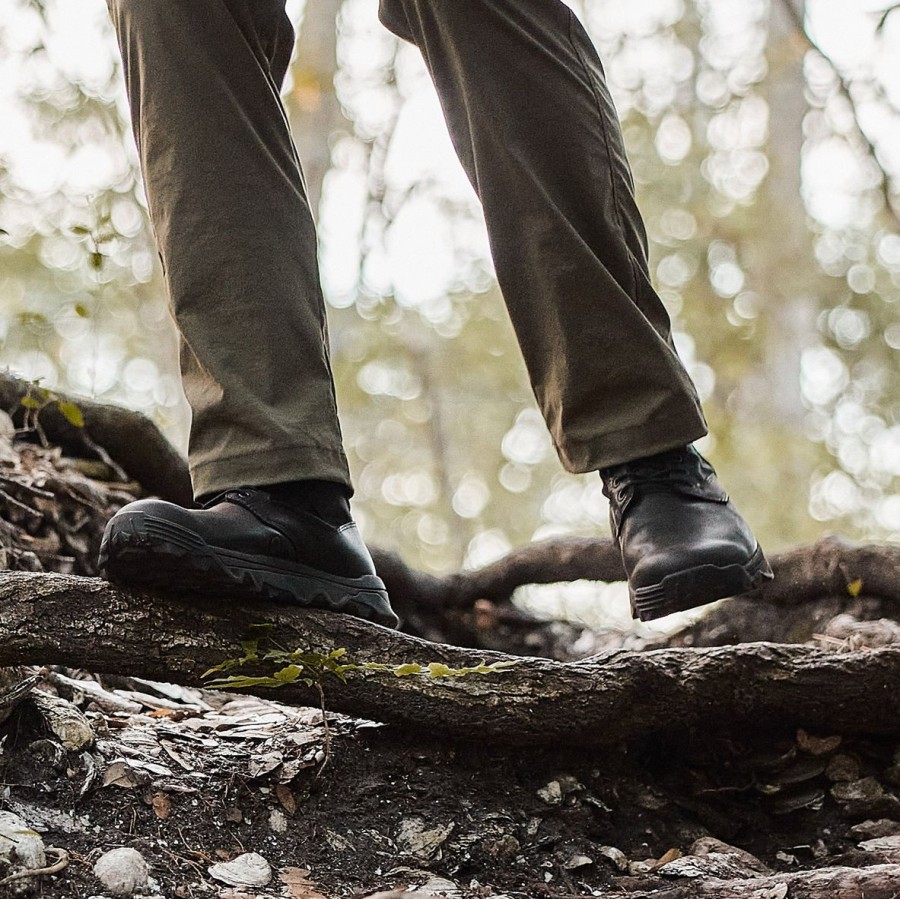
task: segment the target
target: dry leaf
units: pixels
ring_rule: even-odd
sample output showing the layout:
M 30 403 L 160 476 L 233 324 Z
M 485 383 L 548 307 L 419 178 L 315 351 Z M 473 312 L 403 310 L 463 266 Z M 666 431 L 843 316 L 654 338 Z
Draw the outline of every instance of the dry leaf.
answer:
M 285 886 L 288 899 L 327 899 L 316 887 L 315 883 L 309 879 L 309 870 L 295 867 L 284 869 L 278 876 Z
M 279 750 L 275 750 L 256 757 L 251 758 L 249 762 L 249 773 L 252 778 L 260 778 L 270 773 L 280 766 L 283 762 L 283 755 Z
M 115 761 L 104 772 L 102 783 L 102 787 L 114 786 L 126 789 L 134 789 L 147 779 L 139 772 L 125 761 Z
M 160 819 L 167 819 L 171 813 L 171 801 L 165 793 L 161 792 L 157 792 L 152 796 L 151 805 L 156 815 Z
M 288 785 L 280 783 L 276 785 L 274 792 L 276 797 L 288 815 L 293 816 L 296 811 L 297 806 L 295 797 Z

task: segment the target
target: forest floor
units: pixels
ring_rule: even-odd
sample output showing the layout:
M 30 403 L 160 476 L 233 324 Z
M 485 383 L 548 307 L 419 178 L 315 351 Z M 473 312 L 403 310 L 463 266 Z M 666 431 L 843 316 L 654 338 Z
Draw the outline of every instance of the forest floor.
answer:
M 429 739 L 394 728 L 329 714 L 328 735 L 319 710 L 292 708 L 257 698 L 107 678 L 105 692 L 140 711 L 102 712 L 96 700 L 69 685 L 61 692 L 85 710 L 97 738 L 92 746 L 67 753 L 43 734 L 38 720 L 21 713 L 7 726 L 0 765 L 4 806 L 41 834 L 45 844 L 68 851 L 69 867 L 32 885 L 40 896 L 86 897 L 104 894 L 92 870 L 100 854 L 121 846 L 137 849 L 149 865 L 151 880 L 143 893 L 171 897 L 286 897 L 290 899 L 355 896 L 402 890 L 457 897 L 654 895 L 684 880 L 677 861 L 699 838 L 713 838 L 738 849 L 711 846 L 722 854 L 750 852 L 759 862 L 735 856 L 736 867 L 758 872 L 879 863 L 898 852 L 869 852 L 858 844 L 900 833 L 896 741 L 759 732 L 752 742 L 708 734 L 687 734 L 637 746 L 598 750 L 510 749 Z M 241 874 L 214 867 L 249 852 L 259 853 L 273 869 L 266 886 L 241 886 Z

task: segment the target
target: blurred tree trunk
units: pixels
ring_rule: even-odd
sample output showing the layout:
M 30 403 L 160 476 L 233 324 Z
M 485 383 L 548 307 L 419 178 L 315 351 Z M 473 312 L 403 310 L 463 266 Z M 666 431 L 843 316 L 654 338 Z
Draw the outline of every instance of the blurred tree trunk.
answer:
M 768 106 L 767 174 L 757 194 L 750 224 L 737 238 L 739 255 L 747 275 L 747 288 L 759 296 L 757 371 L 740 386 L 737 403 L 730 408 L 734 416 L 734 456 L 741 459 L 751 446 L 761 456 L 760 467 L 767 471 L 767 494 L 796 498 L 780 505 L 762 503 L 746 506 L 760 530 L 780 535 L 785 544 L 813 539 L 804 494 L 818 451 L 805 434 L 806 406 L 801 392 L 800 371 L 802 354 L 816 339 L 820 299 L 816 294 L 817 279 L 809 274 L 818 270 L 802 192 L 803 123 L 808 110 L 803 65 L 807 47 L 797 34 L 795 20 L 784 3 L 792 3 L 797 15 L 802 16 L 806 0 L 772 0 L 769 8 L 766 59 L 769 72 L 759 89 Z
M 337 68 L 337 20 L 343 0 L 308 0 L 299 34 L 296 58 L 291 70 L 293 85 L 285 100 L 286 106 L 302 164 L 312 212 L 317 217 L 322 195 L 323 182 L 331 164 L 331 150 L 335 133 L 349 128 L 337 98 L 335 84 Z
M 763 214 L 757 220 L 762 224 L 756 233 L 746 239 L 747 251 L 753 261 L 752 281 L 761 295 L 765 309 L 766 344 L 765 359 L 767 413 L 772 421 L 792 430 L 801 430 L 804 410 L 799 378 L 801 353 L 815 337 L 816 298 L 810 294 L 807 263 L 814 264 L 814 251 L 803 204 L 801 166 L 804 142 L 803 123 L 808 107 L 803 69 L 806 46 L 798 37 L 792 18 L 781 2 L 772 2 L 769 16 L 769 76 L 764 85 L 769 111 L 768 173 L 760 197 Z M 799 15 L 803 15 L 804 0 L 784 0 L 795 4 Z

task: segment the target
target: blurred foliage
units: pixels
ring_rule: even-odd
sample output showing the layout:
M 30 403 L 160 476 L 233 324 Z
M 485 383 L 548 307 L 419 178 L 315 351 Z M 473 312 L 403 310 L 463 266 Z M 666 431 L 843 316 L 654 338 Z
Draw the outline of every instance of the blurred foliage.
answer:
M 171 327 L 127 119 L 119 66 L 104 5 L 24 2 L 7 2 L 0 28 L 0 70 L 3 74 L 4 138 L 0 147 L 0 303 L 1 364 L 53 388 L 122 403 L 149 413 L 181 440 L 185 422 L 179 381 L 175 369 L 177 343 Z M 89 47 L 78 45 L 87 34 Z
M 649 233 L 653 276 L 673 318 L 679 348 L 703 396 L 713 433 L 700 445 L 770 548 L 814 539 L 825 526 L 859 537 L 900 540 L 900 321 L 900 246 L 886 146 L 898 132 L 893 96 L 865 64 L 842 76 L 799 35 L 779 0 L 651 0 L 587 0 L 577 9 L 600 50 L 622 120 Z M 332 167 L 325 179 L 320 214 L 321 252 L 342 421 L 357 488 L 356 511 L 370 539 L 400 549 L 411 564 L 437 571 L 490 561 L 512 546 L 550 535 L 604 533 L 607 513 L 597 477 L 562 473 L 539 417 L 493 276 L 479 207 L 455 160 L 418 52 L 392 38 L 376 22 L 374 0 L 344 0 L 335 85 L 349 124 L 331 139 Z M 0 34 L 0 69 L 28 115 L 28 136 L 45 168 L 13 164 L 11 147 L 0 143 L 0 334 L 3 363 L 53 388 L 84 393 L 145 409 L 183 441 L 174 348 L 126 116 L 113 45 L 102 4 L 82 0 L 80 17 L 92 16 L 98 47 L 88 75 L 74 72 L 59 34 L 68 26 L 64 3 L 0 0 L 8 8 Z M 298 68 L 285 96 L 310 107 L 308 72 Z M 875 49 L 890 38 L 891 15 L 879 30 L 879 12 L 870 23 Z

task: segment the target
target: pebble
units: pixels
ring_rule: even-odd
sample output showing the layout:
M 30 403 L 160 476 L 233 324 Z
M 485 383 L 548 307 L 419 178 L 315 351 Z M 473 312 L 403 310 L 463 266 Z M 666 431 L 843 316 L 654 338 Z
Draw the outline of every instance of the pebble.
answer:
M 441 846 L 449 837 L 453 829 L 453 822 L 445 825 L 429 828 L 422 818 L 409 818 L 401 821 L 396 840 L 399 848 L 406 854 L 414 857 L 421 861 L 426 861 L 437 855 Z
M 562 789 L 559 781 L 553 780 L 537 791 L 537 796 L 549 805 L 558 805 L 562 802 L 563 796 Z
M 125 847 L 111 850 L 103 854 L 94 865 L 93 873 L 108 891 L 115 896 L 126 897 L 147 892 L 149 885 L 149 866 L 141 853 L 134 849 Z
M 273 873 L 270 865 L 264 857 L 254 852 L 249 852 L 240 855 L 228 862 L 214 864 L 208 868 L 208 872 L 213 878 L 230 886 L 241 887 L 265 887 L 272 879 Z
M 865 839 L 869 839 L 881 837 L 892 836 L 900 833 L 900 822 L 890 819 L 883 818 L 876 820 L 869 819 L 851 827 L 851 832 L 858 837 Z
M 884 793 L 884 789 L 874 777 L 867 777 L 851 781 L 838 781 L 831 789 L 832 796 L 839 801 L 870 800 L 880 798 Z

